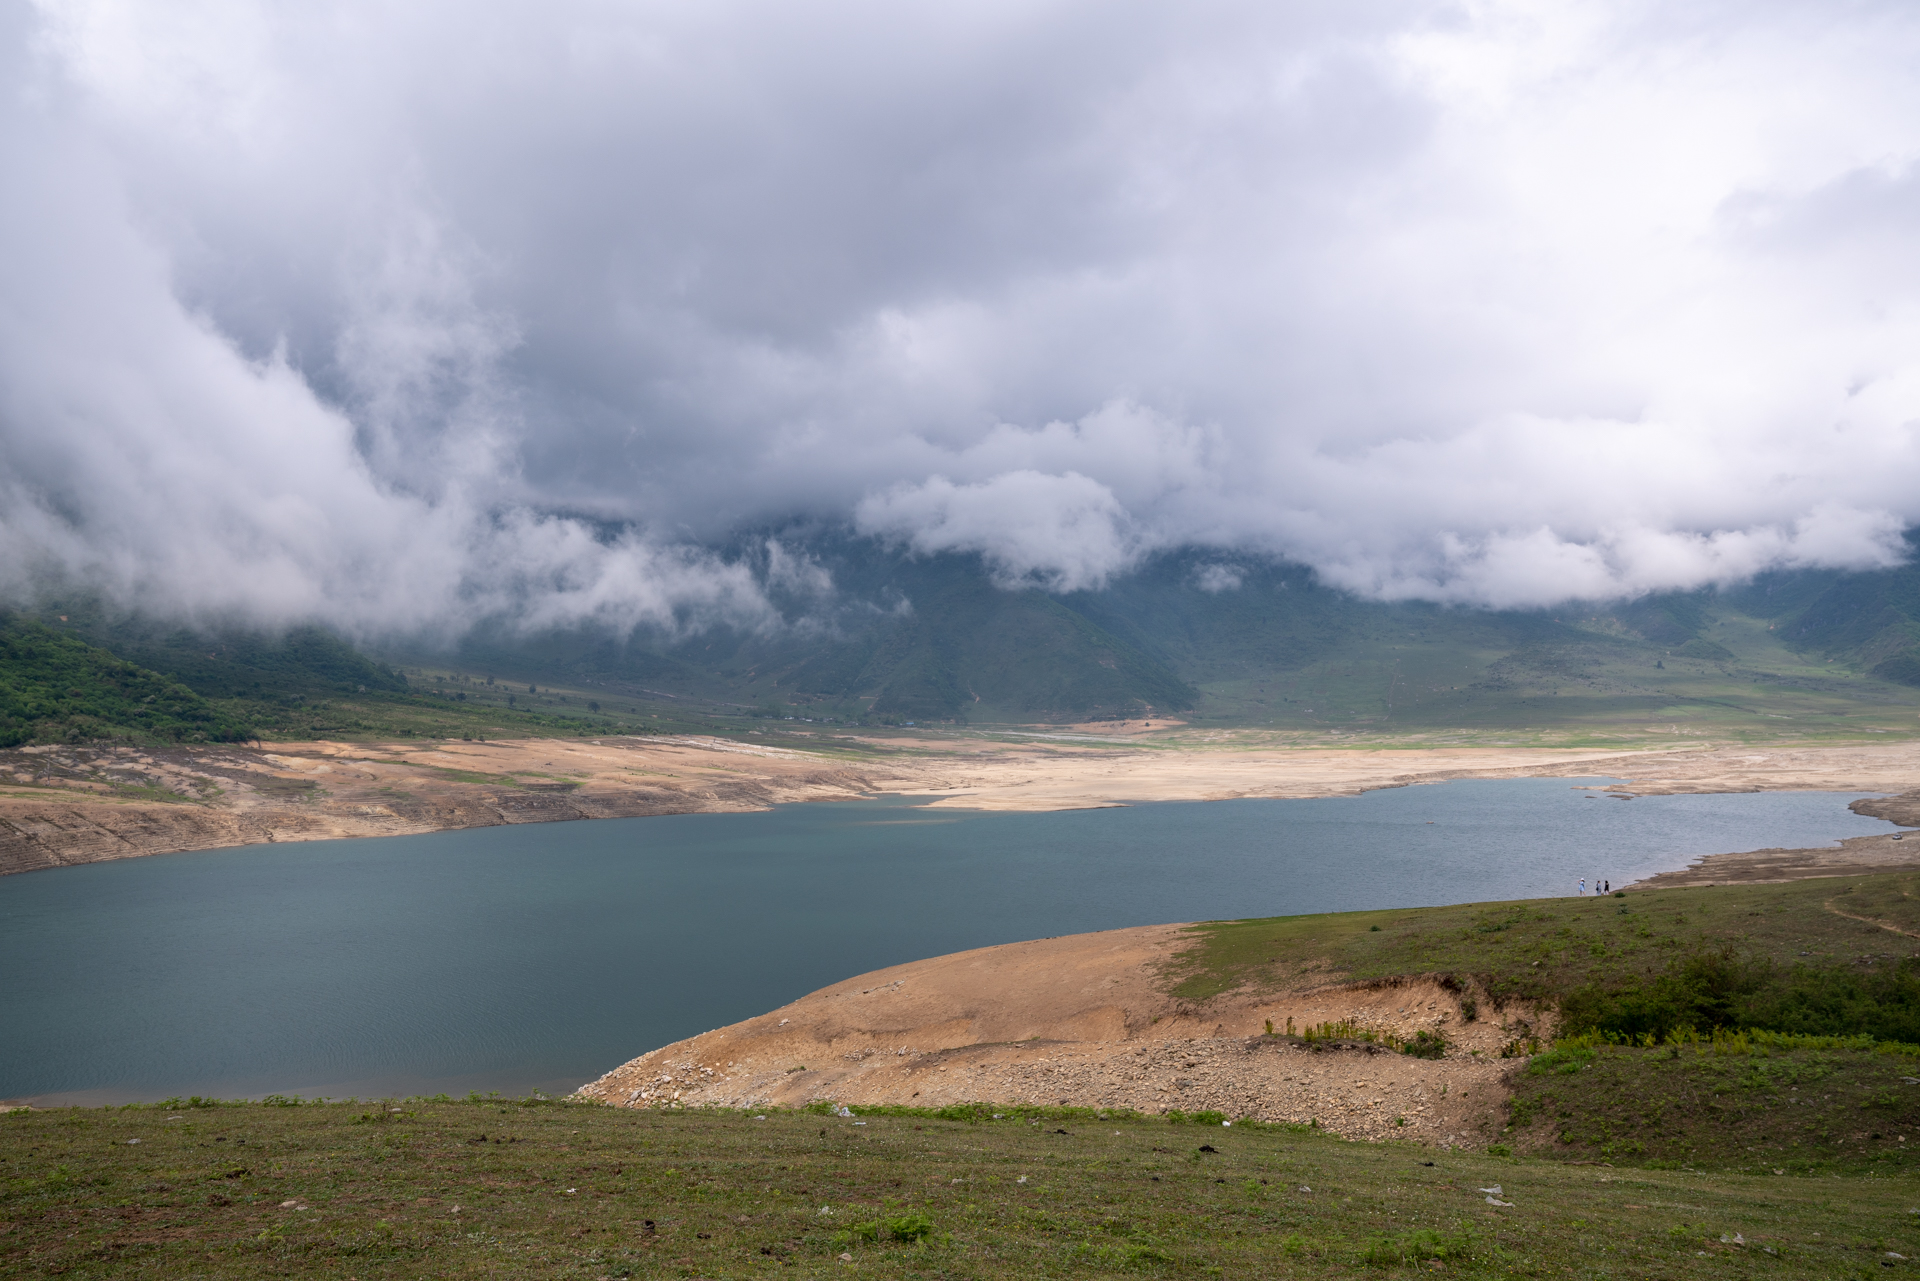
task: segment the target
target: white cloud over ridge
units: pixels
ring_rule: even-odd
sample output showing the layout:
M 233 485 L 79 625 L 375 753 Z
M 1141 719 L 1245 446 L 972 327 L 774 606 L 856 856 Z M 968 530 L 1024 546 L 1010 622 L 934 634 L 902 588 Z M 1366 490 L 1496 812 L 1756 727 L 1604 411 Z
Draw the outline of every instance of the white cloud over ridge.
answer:
M 770 625 L 765 590 L 826 592 L 817 569 L 775 550 L 754 571 L 701 549 L 739 529 L 794 519 L 841 521 L 920 551 L 979 551 L 1005 583 L 1094 587 L 1156 549 L 1189 544 L 1301 560 L 1356 593 L 1505 608 L 1734 581 L 1771 566 L 1885 566 L 1920 513 L 1915 450 L 1920 400 L 1920 13 L 1899 4 L 1553 3 L 1087 5 L 1060 0 L 933 11 L 863 3 L 434 3 L 49 0 L 0 9 L 0 152 L 12 196 L 0 205 L 0 592 L 58 570 L 148 609 L 202 618 L 326 618 L 355 630 L 456 628 L 484 614 L 629 626 Z

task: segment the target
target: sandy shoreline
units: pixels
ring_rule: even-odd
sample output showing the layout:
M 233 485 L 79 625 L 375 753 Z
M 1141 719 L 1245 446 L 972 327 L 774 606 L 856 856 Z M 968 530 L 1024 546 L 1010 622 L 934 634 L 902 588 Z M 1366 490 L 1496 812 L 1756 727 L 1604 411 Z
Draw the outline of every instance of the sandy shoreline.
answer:
M 861 737 L 777 746 L 708 738 L 655 737 L 362 744 L 326 742 L 163 749 L 54 746 L 0 751 L 0 874 L 175 851 L 592 818 L 764 810 L 775 804 L 891 794 L 925 797 L 934 808 L 1016 811 L 1064 810 L 1156 801 L 1328 797 L 1471 778 L 1611 776 L 1622 794 L 1667 794 L 1791 789 L 1904 793 L 1920 784 L 1920 742 L 1620 751 L 1492 747 L 1365 749 L 1300 748 L 1230 740 L 1203 743 L 1037 734 L 1022 740 Z M 1849 868 L 1898 864 L 1907 849 L 1873 836 L 1838 851 L 1777 851 L 1740 874 L 1806 874 L 1824 859 Z

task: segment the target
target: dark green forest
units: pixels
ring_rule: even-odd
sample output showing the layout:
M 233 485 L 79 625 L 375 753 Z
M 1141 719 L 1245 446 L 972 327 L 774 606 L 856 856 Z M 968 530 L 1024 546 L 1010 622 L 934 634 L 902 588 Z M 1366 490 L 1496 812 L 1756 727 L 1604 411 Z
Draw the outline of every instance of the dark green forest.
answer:
M 251 723 L 215 706 L 186 685 L 25 617 L 0 618 L 0 746 L 12 747 L 31 742 L 76 742 L 115 737 L 162 742 L 228 742 L 255 738 Z

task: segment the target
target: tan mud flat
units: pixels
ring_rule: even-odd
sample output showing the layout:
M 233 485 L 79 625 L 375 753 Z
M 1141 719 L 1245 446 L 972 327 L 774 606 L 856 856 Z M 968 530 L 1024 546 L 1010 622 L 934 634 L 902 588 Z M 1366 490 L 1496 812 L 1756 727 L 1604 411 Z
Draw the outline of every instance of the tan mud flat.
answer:
M 649 1052 L 581 1088 L 580 1094 L 622 1107 L 799 1107 L 815 1101 L 936 1107 L 969 1102 L 1126 1108 L 1148 1113 L 1218 1111 L 1230 1118 L 1308 1123 L 1350 1138 L 1405 1138 L 1445 1146 L 1481 1146 L 1500 1126 L 1512 1061 L 1498 1055 L 1513 1033 L 1499 1021 L 1467 1021 L 1458 996 L 1427 977 L 1181 1001 L 1167 994 L 1167 962 L 1192 940 L 1187 926 L 1166 924 L 978 949 L 889 968 L 832 985 L 765 1015 Z M 1351 1039 L 1337 1045 L 1267 1035 L 1268 1024 L 1283 1032 L 1340 1021 L 1407 1039 L 1424 1030 L 1441 1032 L 1450 1044 L 1445 1058 L 1429 1061 Z M 1533 1013 L 1508 1007 L 1509 1026 Z

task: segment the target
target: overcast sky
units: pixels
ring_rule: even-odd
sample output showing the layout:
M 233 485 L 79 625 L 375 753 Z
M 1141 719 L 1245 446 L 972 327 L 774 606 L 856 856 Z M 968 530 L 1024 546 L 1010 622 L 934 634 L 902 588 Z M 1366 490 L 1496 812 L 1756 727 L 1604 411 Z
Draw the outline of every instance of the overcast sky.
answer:
M 489 611 L 634 623 L 760 616 L 767 571 L 821 587 L 792 556 L 728 567 L 706 549 L 742 529 L 832 521 L 924 551 L 979 550 L 1005 581 L 1094 586 L 1158 548 L 1188 544 L 1295 559 L 1359 593 L 1509 607 L 1727 582 L 1770 566 L 1885 566 L 1920 509 L 1920 9 L 1907 2 L 1422 3 L 756 2 L 0 0 L 0 589 L 18 595 L 48 571 L 83 578 L 136 605 L 194 617 L 325 618 L 352 630 L 456 626 Z

